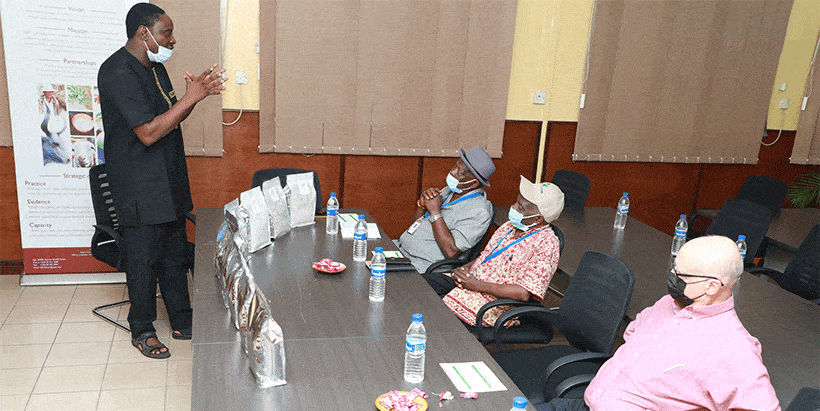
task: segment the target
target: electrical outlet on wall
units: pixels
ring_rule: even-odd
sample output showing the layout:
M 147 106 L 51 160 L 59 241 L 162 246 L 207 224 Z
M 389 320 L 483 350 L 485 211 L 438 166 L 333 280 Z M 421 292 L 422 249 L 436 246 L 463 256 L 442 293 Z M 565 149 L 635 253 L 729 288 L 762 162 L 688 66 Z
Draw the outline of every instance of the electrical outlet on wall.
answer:
M 789 99 L 785 99 L 785 98 L 780 100 L 779 108 L 782 109 L 788 109 L 789 101 Z
M 546 100 L 546 93 L 544 92 L 535 92 L 533 102 L 533 104 L 545 104 Z
M 246 71 L 236 71 L 235 80 L 237 84 L 248 84 L 249 79 L 248 74 Z

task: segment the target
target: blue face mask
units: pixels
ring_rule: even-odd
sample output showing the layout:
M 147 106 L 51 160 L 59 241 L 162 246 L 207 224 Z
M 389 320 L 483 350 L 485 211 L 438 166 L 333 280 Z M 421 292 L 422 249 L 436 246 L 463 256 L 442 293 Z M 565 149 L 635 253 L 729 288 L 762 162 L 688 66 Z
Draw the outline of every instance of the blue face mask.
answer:
M 452 175 L 448 173 L 446 180 L 447 185 L 449 189 L 453 192 L 458 194 L 463 192 L 463 190 L 457 187 L 462 184 L 467 184 L 476 181 L 476 179 L 470 180 L 466 182 L 461 182 Z
M 514 208 L 510 207 L 508 215 L 509 220 L 514 227 L 522 231 L 527 231 L 533 226 L 537 223 L 531 223 L 533 224 L 526 225 L 522 223 L 523 219 L 535 217 L 541 214 L 537 214 L 528 216 L 524 216 Z
M 152 52 L 148 47 L 144 40 L 146 46 L 146 50 L 149 60 L 152 62 L 161 64 L 168 61 L 171 57 L 173 53 L 173 50 L 159 45 L 149 30 L 149 34 L 159 48 L 157 53 Z

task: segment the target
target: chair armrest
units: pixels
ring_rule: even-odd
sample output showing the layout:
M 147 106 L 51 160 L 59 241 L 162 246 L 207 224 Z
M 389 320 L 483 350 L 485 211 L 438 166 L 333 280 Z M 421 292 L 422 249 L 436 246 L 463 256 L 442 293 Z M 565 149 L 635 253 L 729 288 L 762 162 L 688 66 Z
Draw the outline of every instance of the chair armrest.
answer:
M 719 210 L 715 209 L 703 208 L 705 209 L 699 209 L 694 212 L 690 217 L 688 221 L 690 228 L 696 217 L 700 216 L 705 218 L 712 219 L 716 217 Z
M 435 272 L 446 272 L 451 271 L 455 268 L 460 267 L 468 262 L 460 259 L 445 259 L 435 262 L 428 267 L 424 274 L 431 274 Z
M 492 308 L 504 305 L 509 305 L 517 307 L 543 307 L 538 301 L 523 301 L 507 298 L 501 298 L 484 304 L 477 312 L 476 317 L 476 328 L 488 328 L 483 325 L 483 318 L 486 312 Z M 505 312 L 501 315 L 503 316 L 508 313 Z
M 555 395 L 553 398 L 563 398 L 569 390 L 582 386 L 588 386 L 594 378 L 596 376 L 593 374 L 581 374 L 568 378 L 560 383 L 556 386 Z
M 560 358 L 554 361 L 548 366 L 544 372 L 547 377 L 546 380 L 551 376 L 559 369 L 565 366 L 580 362 L 592 362 L 601 365 L 613 355 L 604 353 L 582 352 L 584 353 L 577 353 L 568 355 Z
M 482 310 L 487 306 L 492 303 L 497 303 L 496 305 L 514 305 L 509 302 L 515 302 L 519 306 L 511 309 L 503 313 L 497 318 L 493 328 L 493 338 L 500 352 L 504 350 L 503 341 L 502 337 L 506 329 L 504 325 L 509 321 L 515 318 L 529 317 L 547 325 L 555 326 L 557 323 L 557 316 L 558 308 L 547 308 L 541 305 L 540 302 L 524 302 L 516 300 L 507 299 L 499 303 L 500 299 L 484 305 Z M 477 319 L 477 328 L 480 323 Z
M 190 212 L 186 212 L 184 215 L 185 218 L 190 221 L 194 224 L 196 224 L 196 215 Z

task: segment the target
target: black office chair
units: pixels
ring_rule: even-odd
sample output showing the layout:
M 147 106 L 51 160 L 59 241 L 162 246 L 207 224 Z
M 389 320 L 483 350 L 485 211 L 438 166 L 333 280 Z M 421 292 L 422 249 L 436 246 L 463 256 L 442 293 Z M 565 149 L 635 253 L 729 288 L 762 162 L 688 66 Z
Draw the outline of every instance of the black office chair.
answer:
M 787 185 L 783 181 L 768 177 L 753 175 L 748 177 L 735 198 L 747 201 L 765 206 L 770 212 L 772 217 L 778 215 L 787 192 Z M 718 211 L 715 209 L 698 209 L 689 217 L 689 226 L 692 227 L 695 219 L 700 216 L 710 219 L 714 219 Z
M 456 259 L 445 259 L 435 262 L 428 267 L 424 274 L 452 272 L 452 270 L 476 259 L 480 254 L 491 235 L 494 222 L 498 207 L 491 203 L 492 213 L 489 226 L 488 226 L 487 230 L 479 241 L 469 249 L 464 252 Z
M 813 228 L 801 244 L 794 257 L 788 264 L 783 273 L 769 268 L 754 267 L 747 270 L 751 273 L 766 278 L 771 278 L 782 288 L 790 292 L 820 305 L 820 223 Z
M 530 343 L 541 343 L 553 339 L 553 329 L 548 319 L 541 315 L 539 310 L 519 318 L 520 324 L 514 327 L 503 329 L 503 341 L 496 341 L 496 332 L 494 328 L 484 326 L 482 321 L 486 312 L 492 308 L 499 306 L 526 307 L 543 307 L 542 302 L 536 301 L 522 301 L 506 298 L 501 298 L 485 304 L 476 312 L 476 326 L 467 328 L 483 344 L 489 344 L 496 343 L 500 350 L 504 349 L 503 343 L 513 344 Z M 559 241 L 559 256 L 563 251 L 565 242 L 563 232 L 556 225 L 549 225 Z M 562 272 L 559 268 L 555 274 Z
M 820 387 L 815 387 L 809 386 L 801 389 L 786 409 L 785 411 L 820 411 Z
M 107 178 L 106 165 L 102 163 L 89 169 L 89 179 L 96 224 L 94 225 L 95 231 L 92 237 L 91 246 L 91 253 L 94 258 L 118 270 L 123 268 L 124 255 L 121 251 L 122 238 L 120 232 L 120 226 L 112 195 Z M 103 305 L 93 308 L 92 313 L 106 321 L 130 333 L 130 327 L 103 313 L 102 310 L 117 307 L 130 303 L 130 299 Z M 194 263 L 194 244 L 188 241 L 187 248 L 187 258 L 186 265 L 192 272 Z M 195 216 L 188 212 L 185 217 L 195 223 Z
M 736 241 L 739 235 L 746 235 L 747 250 L 744 262 L 744 267 L 753 267 L 755 257 L 762 244 L 771 220 L 771 213 L 766 206 L 739 199 L 728 199 L 724 203 L 717 215 L 706 231 L 705 235 L 722 235 Z
M 252 188 L 261 187 L 263 182 L 279 176 L 283 189 L 287 183 L 287 176 L 292 174 L 313 173 L 314 186 L 316 193 L 316 215 L 324 215 L 326 212 L 323 202 L 320 182 L 319 179 L 318 174 L 309 170 L 290 168 L 275 168 L 271 169 L 265 169 L 254 172 L 252 179 Z
M 565 195 L 565 206 L 576 208 L 584 208 L 590 188 L 590 179 L 585 175 L 575 172 L 567 170 L 559 170 L 555 172 L 551 182 L 558 186 Z
M 620 332 L 626 310 L 631 299 L 635 278 L 631 269 L 621 260 L 599 252 L 587 251 L 582 258 L 558 310 L 541 307 L 519 307 L 506 312 L 496 321 L 497 341 L 503 342 L 504 322 L 531 312 L 540 312 L 565 335 L 570 345 L 554 345 L 524 350 L 500 350 L 492 354 L 497 362 L 533 405 L 543 404 L 558 396 L 555 391 L 560 387 L 563 396 L 570 392 L 569 398 L 583 393 L 582 386 L 588 383 L 602 363 L 611 357 L 616 339 Z M 568 378 L 579 375 L 584 376 L 571 386 L 562 385 Z

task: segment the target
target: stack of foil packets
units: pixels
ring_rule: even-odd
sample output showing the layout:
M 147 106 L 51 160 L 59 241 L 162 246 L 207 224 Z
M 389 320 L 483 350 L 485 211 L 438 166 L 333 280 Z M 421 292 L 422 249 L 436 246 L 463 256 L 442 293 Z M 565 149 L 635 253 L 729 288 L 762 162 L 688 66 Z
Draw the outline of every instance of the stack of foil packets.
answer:
M 221 291 L 223 301 L 231 316 L 231 321 L 241 335 L 242 347 L 248 358 L 250 367 L 259 386 L 265 388 L 285 384 L 285 359 L 284 342 L 281 328 L 272 317 L 268 301 L 262 292 L 256 285 L 248 263 L 248 231 L 243 224 L 244 217 L 240 209 L 232 202 L 225 206 L 225 219 L 219 229 L 217 236 L 217 246 L 214 259 L 217 289 Z

